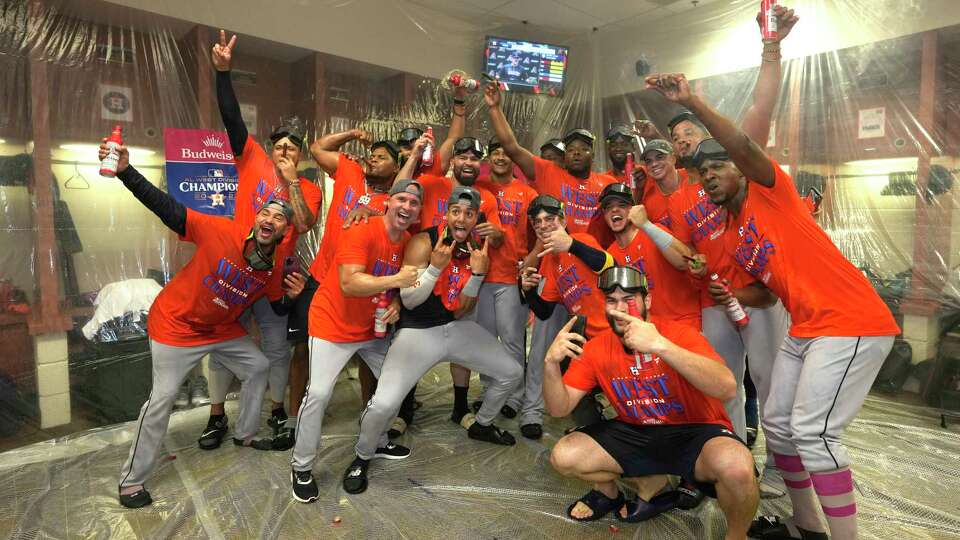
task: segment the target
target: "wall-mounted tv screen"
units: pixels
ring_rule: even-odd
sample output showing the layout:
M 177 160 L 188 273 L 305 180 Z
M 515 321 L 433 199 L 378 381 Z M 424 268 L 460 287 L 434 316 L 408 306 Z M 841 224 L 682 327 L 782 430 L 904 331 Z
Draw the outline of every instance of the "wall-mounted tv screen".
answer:
M 484 71 L 490 75 L 499 78 L 505 90 L 560 96 L 564 87 L 568 54 L 568 48 L 551 45 L 489 36 L 486 41 L 484 64 Z

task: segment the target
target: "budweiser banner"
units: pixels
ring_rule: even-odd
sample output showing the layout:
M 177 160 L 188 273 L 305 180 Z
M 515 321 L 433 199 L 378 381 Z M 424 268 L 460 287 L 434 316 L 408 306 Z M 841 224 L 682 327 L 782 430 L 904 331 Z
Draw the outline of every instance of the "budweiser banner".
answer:
M 231 148 L 226 133 L 213 130 L 165 128 L 164 133 L 168 193 L 187 207 L 206 214 L 226 216 L 233 216 L 234 212 L 237 184 L 237 173 Z

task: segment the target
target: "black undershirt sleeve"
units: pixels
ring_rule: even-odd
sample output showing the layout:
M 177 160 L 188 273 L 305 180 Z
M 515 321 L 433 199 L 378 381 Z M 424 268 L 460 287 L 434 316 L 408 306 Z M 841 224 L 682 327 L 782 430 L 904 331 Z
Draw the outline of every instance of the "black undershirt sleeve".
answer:
M 596 273 L 600 273 L 610 266 L 613 266 L 613 257 L 606 252 L 592 247 L 578 240 L 573 239 L 569 252 L 581 260 L 592 270 Z
M 216 71 L 216 91 L 221 118 L 227 132 L 231 147 L 235 156 L 241 155 L 248 136 L 248 131 L 243 121 L 239 104 L 235 95 L 229 71 Z
M 186 207 L 152 184 L 132 166 L 128 166 L 125 170 L 117 174 L 117 178 L 121 180 L 127 189 L 147 208 L 160 218 L 165 225 L 181 236 L 186 234 Z
M 533 289 L 527 292 L 524 292 L 521 298 L 531 309 L 539 320 L 547 320 L 552 316 L 554 309 L 556 303 L 544 300 L 538 293 L 536 289 Z

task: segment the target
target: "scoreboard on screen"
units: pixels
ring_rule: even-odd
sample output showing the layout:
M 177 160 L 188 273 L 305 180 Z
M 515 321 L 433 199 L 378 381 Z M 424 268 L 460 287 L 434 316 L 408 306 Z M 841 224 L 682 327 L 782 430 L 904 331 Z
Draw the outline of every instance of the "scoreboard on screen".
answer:
M 557 96 L 562 94 L 565 78 L 568 54 L 567 48 L 547 44 L 493 37 L 488 37 L 485 50 L 484 71 L 500 80 L 505 90 Z

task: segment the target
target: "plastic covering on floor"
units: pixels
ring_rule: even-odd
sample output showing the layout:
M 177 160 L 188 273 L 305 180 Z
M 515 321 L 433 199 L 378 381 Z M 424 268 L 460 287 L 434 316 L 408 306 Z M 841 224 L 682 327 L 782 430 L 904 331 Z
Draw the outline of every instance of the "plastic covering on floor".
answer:
M 23 447 L 0 455 L 0 538 L 443 538 L 448 539 L 585 538 L 722 539 L 726 523 L 715 501 L 709 500 L 693 511 L 675 510 L 643 524 L 621 524 L 611 516 L 595 523 L 575 523 L 563 516 L 568 505 L 589 489 L 585 484 L 559 476 L 549 465 L 549 451 L 570 420 L 548 420 L 542 441 L 523 439 L 514 420 L 496 420 L 519 438 L 516 447 L 502 447 L 470 440 L 463 429 L 449 420 L 451 394 L 446 364 L 429 372 L 419 387 L 418 397 L 424 404 L 407 434 L 400 440 L 414 450 L 406 461 L 375 461 L 370 468 L 370 489 L 362 495 L 347 495 L 340 486 L 341 474 L 351 460 L 360 409 L 357 381 L 341 378 L 324 420 L 323 447 L 314 471 L 320 488 L 320 500 L 306 505 L 291 500 L 289 452 L 262 452 L 226 444 L 211 453 L 199 450 L 195 442 L 206 423 L 206 407 L 173 414 L 161 462 L 147 486 L 154 498 L 153 506 L 127 511 L 116 502 L 118 472 L 127 454 L 134 424 L 129 423 L 81 432 L 62 439 Z M 853 457 L 862 539 L 943 539 L 960 537 L 960 514 L 956 495 L 960 490 L 960 437 L 957 426 L 941 428 L 935 411 L 872 397 L 847 433 L 847 444 Z M 761 500 L 761 513 L 780 512 L 788 505 L 786 498 Z M 227 405 L 229 417 L 236 418 L 235 401 Z M 753 453 L 763 456 L 762 438 Z

